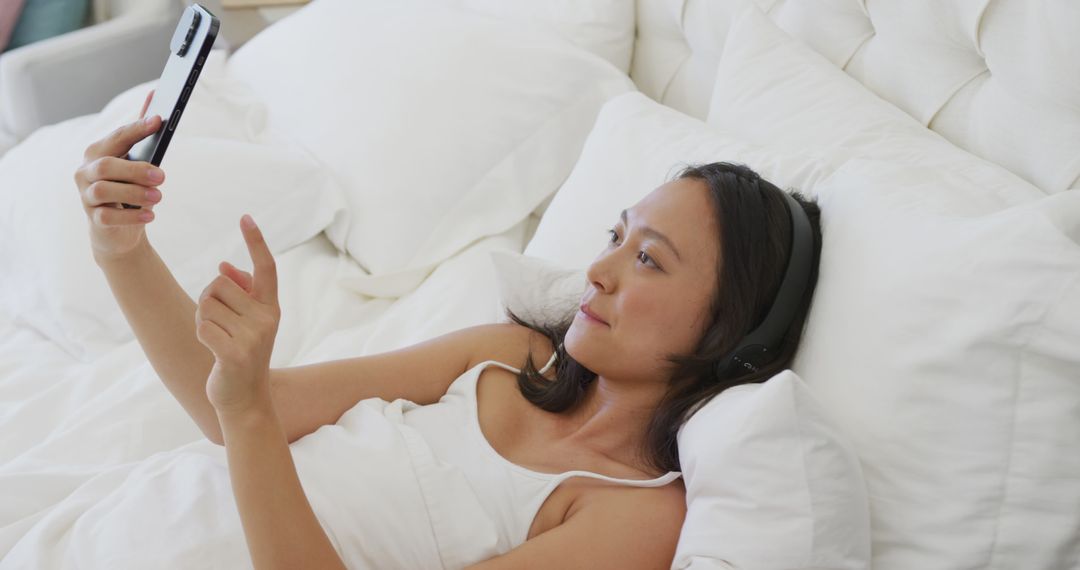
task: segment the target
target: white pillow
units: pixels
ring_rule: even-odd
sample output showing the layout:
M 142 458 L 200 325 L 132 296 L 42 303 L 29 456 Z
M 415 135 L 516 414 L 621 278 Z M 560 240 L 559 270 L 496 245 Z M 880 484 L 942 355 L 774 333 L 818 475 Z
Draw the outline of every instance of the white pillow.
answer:
M 677 434 L 681 466 L 686 484 L 688 508 L 672 568 L 713 568 L 725 562 L 734 568 L 767 569 L 863 570 L 870 567 L 870 516 L 866 488 L 859 461 L 844 435 L 835 429 L 803 380 L 788 369 L 759 384 L 740 385 L 727 389 L 707 403 L 684 424 Z
M 857 457 L 842 435 L 835 431 L 801 379 L 789 369 L 762 383 L 729 388 L 698 410 L 678 432 L 679 455 L 687 488 L 687 513 L 672 568 L 770 568 L 861 569 L 869 567 L 870 533 L 866 488 Z M 492 252 L 501 305 L 529 321 L 552 324 L 576 310 L 586 285 L 583 271 L 512 252 Z
M 509 321 L 505 310 L 510 309 L 519 317 L 529 322 L 553 325 L 573 317 L 579 307 L 587 285 L 586 277 L 583 270 L 559 265 L 539 258 L 535 258 L 509 251 L 495 251 L 490 253 L 498 288 L 498 314 L 501 320 Z
M 829 163 L 829 172 L 852 158 L 883 159 L 915 166 L 941 168 L 968 179 L 984 190 L 966 206 L 972 211 L 991 211 L 1005 204 L 1017 204 L 1043 196 L 1043 192 L 1002 167 L 979 158 L 955 146 L 891 104 L 881 99 L 826 59 L 780 29 L 752 2 L 735 16 L 723 50 L 712 96 L 707 122 L 725 132 L 751 142 L 766 145 L 775 152 L 807 152 L 820 156 Z
M 435 5 L 345 0 L 318 0 L 264 31 L 242 47 L 229 61 L 231 72 L 248 82 L 267 103 L 271 122 L 315 154 L 346 192 L 350 213 L 326 231 L 331 240 L 359 262 L 372 277 L 355 285 L 368 295 L 399 296 L 414 288 L 434 266 L 477 239 L 504 231 L 522 220 L 561 184 L 572 168 L 599 107 L 612 96 L 633 89 L 630 79 L 606 62 L 557 36 L 470 12 Z
M 602 57 L 624 72 L 629 72 L 635 34 L 635 2 L 628 0 L 418 0 L 465 8 L 520 24 L 526 24 L 553 31 L 582 48 Z
M 980 216 L 955 210 L 979 196 L 983 189 L 952 173 L 892 163 L 854 160 L 818 185 L 822 213 L 823 245 L 817 291 L 793 369 L 811 386 L 830 417 L 851 441 L 862 460 L 870 495 L 875 569 L 948 568 L 1066 568 L 1080 559 L 1080 355 L 1080 194 L 1066 192 Z
M 734 139 L 707 127 L 704 123 L 653 101 L 640 93 L 628 93 L 613 99 L 604 106 L 586 142 L 580 158 L 569 177 L 547 207 L 524 253 L 571 267 L 586 268 L 603 248 L 607 239 L 606 231 L 616 223 L 620 211 L 631 206 L 658 186 L 670 180 L 680 168 L 689 164 L 724 161 L 748 164 L 766 179 L 782 188 L 788 186 L 801 190 L 809 189 L 821 175 L 822 167 L 817 160 L 795 153 L 779 153 Z
M 205 68 L 161 166 L 166 171 L 162 201 L 154 208 L 155 220 L 147 228 L 149 239 L 188 294 L 194 297 L 218 274 L 218 261 L 227 260 L 242 268 L 251 266 L 239 227 L 240 216 L 249 212 L 259 224 L 275 254 L 317 235 L 344 207 L 342 199 L 318 165 L 304 151 L 277 139 L 265 127 L 265 110 L 243 85 L 223 75 L 224 61 L 215 51 Z M 146 83 L 117 96 L 102 112 L 41 129 L 0 159 L 0 186 L 8 190 L 0 208 L 0 302 L 18 322 L 40 331 L 78 359 L 89 360 L 133 336 L 101 272 L 93 260 L 87 236 L 88 225 L 73 178 L 87 145 L 136 118 L 144 97 L 155 83 Z

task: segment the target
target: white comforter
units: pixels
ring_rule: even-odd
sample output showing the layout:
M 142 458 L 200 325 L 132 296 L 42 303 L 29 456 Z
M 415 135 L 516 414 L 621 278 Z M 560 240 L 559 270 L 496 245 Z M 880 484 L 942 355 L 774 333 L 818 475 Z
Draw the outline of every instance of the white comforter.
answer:
M 224 449 L 208 442 L 160 382 L 135 340 L 118 345 L 96 361 L 81 363 L 33 330 L 14 325 L 6 315 L 0 325 L 0 569 L 88 567 L 242 568 L 251 566 L 228 477 Z M 417 290 L 397 300 L 367 298 L 347 288 L 357 268 L 321 235 L 278 256 L 282 318 L 274 359 L 281 366 L 373 353 L 418 342 L 449 331 L 499 319 L 496 285 L 490 250 L 522 250 L 526 221 L 505 233 L 481 241 L 439 266 Z M 323 477 L 357 467 L 346 454 L 297 455 L 298 445 L 317 445 L 315 433 L 292 444 L 299 471 L 325 528 L 348 534 L 356 522 L 318 512 L 335 490 L 326 488 Z M 424 546 L 411 536 L 390 532 L 398 541 L 380 542 L 388 559 L 412 560 L 423 568 L 440 562 L 423 558 Z M 388 488 L 370 496 L 385 502 L 405 499 L 408 490 Z M 388 521 L 376 514 L 368 520 L 375 526 Z

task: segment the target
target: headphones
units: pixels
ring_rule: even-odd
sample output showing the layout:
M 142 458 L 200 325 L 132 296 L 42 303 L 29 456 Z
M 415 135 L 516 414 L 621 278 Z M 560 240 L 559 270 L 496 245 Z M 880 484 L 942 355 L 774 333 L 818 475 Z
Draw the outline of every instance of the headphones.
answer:
M 791 222 L 791 247 L 784 276 L 772 305 L 763 321 L 742 340 L 717 366 L 716 371 L 719 376 L 733 364 L 745 371 L 755 372 L 772 358 L 794 318 L 807 287 L 811 271 L 813 236 L 810 221 L 800 204 L 788 192 L 783 192 Z

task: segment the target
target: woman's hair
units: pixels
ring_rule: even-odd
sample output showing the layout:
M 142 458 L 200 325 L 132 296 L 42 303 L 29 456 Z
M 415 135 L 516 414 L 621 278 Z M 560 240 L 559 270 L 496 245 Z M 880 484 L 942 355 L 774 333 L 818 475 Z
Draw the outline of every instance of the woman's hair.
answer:
M 789 367 L 799 343 L 817 280 L 821 245 L 820 212 L 817 203 L 796 192 L 791 193 L 809 217 L 814 240 L 810 279 L 794 318 L 772 360 L 753 372 L 732 365 L 720 370 L 717 365 L 764 319 L 773 302 L 787 266 L 791 240 L 791 220 L 782 191 L 746 166 L 721 162 L 685 167 L 675 178 L 700 180 L 706 185 L 719 231 L 718 286 L 712 297 L 708 325 L 692 354 L 666 356 L 673 370 L 667 389 L 650 421 L 641 455 L 650 466 L 659 471 L 681 471 L 676 436 L 681 425 L 704 403 L 726 389 L 741 384 L 760 383 Z M 537 406 L 552 413 L 572 410 L 583 398 L 586 388 L 597 375 L 570 357 L 561 346 L 574 316 L 555 323 L 528 323 L 507 308 L 510 320 L 545 335 L 556 348 L 556 379 L 551 381 L 540 375 L 530 354 L 517 379 L 521 395 Z

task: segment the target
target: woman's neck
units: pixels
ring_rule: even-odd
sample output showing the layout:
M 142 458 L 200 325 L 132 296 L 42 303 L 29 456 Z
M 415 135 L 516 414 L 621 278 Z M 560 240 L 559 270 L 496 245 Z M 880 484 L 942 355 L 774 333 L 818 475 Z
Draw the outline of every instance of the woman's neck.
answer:
M 652 471 L 646 467 L 642 452 L 648 426 L 664 393 L 664 387 L 660 385 L 629 385 L 610 381 L 599 375 L 586 389 L 584 396 L 575 408 L 560 415 L 555 428 L 555 438 L 568 445 L 582 448 L 643 471 Z

